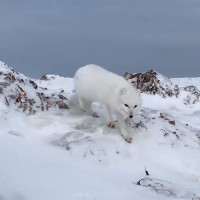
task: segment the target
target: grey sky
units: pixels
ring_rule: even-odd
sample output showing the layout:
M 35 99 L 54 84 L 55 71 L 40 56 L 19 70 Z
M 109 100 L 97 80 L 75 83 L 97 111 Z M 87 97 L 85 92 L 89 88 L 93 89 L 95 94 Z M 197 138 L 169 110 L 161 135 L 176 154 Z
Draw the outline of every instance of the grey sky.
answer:
M 124 0 L 54 0 L 43 1 L 31 0 L 0 0 L 0 60 L 5 62 L 12 66 L 15 70 L 23 73 L 28 76 L 35 78 L 39 78 L 45 74 L 54 73 L 59 75 L 72 77 L 77 69 L 83 65 L 92 63 L 100 65 L 119 74 L 126 72 L 142 72 L 153 69 L 169 77 L 200 76 L 200 0 Z

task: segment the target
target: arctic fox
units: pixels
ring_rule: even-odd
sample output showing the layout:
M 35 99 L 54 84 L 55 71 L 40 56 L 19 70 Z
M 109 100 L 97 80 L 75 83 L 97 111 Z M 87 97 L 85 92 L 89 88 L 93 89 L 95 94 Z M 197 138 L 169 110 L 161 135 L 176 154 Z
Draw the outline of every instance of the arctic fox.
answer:
M 114 129 L 115 125 L 113 119 L 112 121 L 111 111 L 115 113 L 118 121 L 120 132 L 122 136 L 127 142 L 131 142 L 132 139 L 126 129 L 125 119 L 129 118 L 133 118 L 133 115 L 141 109 L 142 103 L 140 92 L 135 88 L 127 81 L 122 77 L 106 70 L 96 65 L 91 64 L 80 68 L 76 73 L 74 79 L 75 91 L 78 98 L 79 103 L 82 110 L 90 114 L 94 114 L 91 108 L 91 104 L 94 102 L 98 102 L 102 108 L 104 116 L 108 126 Z

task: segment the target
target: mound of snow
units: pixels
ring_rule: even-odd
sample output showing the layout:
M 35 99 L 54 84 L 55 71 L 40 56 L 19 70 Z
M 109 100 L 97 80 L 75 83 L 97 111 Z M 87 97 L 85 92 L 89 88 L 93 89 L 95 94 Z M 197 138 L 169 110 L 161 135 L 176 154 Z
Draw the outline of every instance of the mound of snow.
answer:
M 34 81 L 41 87 L 46 88 L 49 90 L 54 90 L 52 91 L 59 90 L 64 92 L 68 95 L 71 95 L 74 91 L 73 83 L 73 79 L 71 78 L 67 78 L 56 75 L 50 74 L 49 75 L 45 75 L 39 80 Z

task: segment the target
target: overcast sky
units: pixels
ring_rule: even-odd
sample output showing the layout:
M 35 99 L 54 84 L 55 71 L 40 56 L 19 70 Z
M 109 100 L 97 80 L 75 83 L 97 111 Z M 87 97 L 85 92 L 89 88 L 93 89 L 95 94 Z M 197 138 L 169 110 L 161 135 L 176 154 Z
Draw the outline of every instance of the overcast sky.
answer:
M 153 69 L 169 77 L 189 77 L 200 76 L 200 0 L 94 0 L 6 0 L 0 0 L 0 60 L 5 62 L 14 68 L 15 70 L 33 78 L 40 78 L 42 75 L 52 73 L 62 76 L 72 77 L 77 69 L 82 66 L 92 63 L 100 65 L 116 73 L 121 74 L 125 72 L 144 72 L 148 70 Z

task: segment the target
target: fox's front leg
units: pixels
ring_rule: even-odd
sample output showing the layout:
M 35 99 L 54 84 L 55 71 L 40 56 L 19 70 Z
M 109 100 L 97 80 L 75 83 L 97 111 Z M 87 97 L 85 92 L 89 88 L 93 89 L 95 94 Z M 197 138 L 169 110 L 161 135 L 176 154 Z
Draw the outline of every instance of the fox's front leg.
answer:
M 127 143 L 131 143 L 132 142 L 132 138 L 128 132 L 127 133 L 125 119 L 123 117 L 120 113 L 117 113 L 117 118 L 119 125 L 120 132 L 122 136 Z
M 81 97 L 77 96 L 80 107 L 83 112 L 85 112 L 85 106 L 84 101 Z

